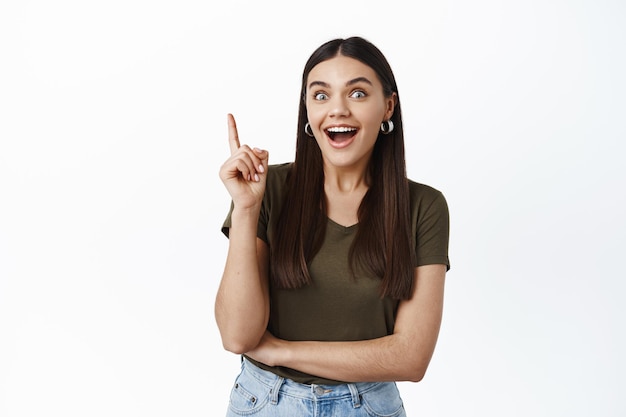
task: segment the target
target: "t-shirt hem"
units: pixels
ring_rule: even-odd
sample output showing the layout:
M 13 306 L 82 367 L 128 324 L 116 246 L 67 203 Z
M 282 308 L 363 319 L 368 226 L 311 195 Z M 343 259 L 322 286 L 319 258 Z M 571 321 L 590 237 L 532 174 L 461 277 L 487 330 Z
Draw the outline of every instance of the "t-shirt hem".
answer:
M 450 262 L 448 257 L 442 256 L 430 256 L 428 257 L 424 257 L 417 260 L 417 262 L 416 266 L 423 266 L 428 265 L 441 264 L 446 265 L 447 270 L 450 270 Z

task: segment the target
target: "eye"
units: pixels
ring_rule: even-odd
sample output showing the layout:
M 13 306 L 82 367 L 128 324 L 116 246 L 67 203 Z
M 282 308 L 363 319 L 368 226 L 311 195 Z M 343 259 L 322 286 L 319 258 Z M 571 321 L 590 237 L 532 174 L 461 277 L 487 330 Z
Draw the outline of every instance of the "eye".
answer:
M 367 96 L 365 92 L 361 90 L 356 90 L 349 96 L 357 99 L 364 98 Z
M 327 94 L 323 92 L 315 92 L 313 96 L 315 100 L 320 101 L 327 100 L 328 98 Z

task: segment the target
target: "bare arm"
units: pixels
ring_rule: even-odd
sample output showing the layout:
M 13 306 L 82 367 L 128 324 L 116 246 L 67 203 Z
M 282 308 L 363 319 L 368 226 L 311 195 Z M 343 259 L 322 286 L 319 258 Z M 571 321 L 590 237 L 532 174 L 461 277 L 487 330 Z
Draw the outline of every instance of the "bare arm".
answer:
M 253 358 L 270 365 L 286 366 L 307 373 L 331 379 L 354 382 L 371 381 L 419 381 L 423 378 L 432 357 L 441 325 L 446 265 L 428 265 L 415 268 L 415 284 L 412 298 L 400 303 L 393 335 L 370 340 L 350 342 L 290 342 L 278 339 L 266 332 L 259 347 L 247 353 Z
M 231 227 L 229 233 L 229 247 L 223 275 L 217 293 L 215 305 L 215 316 L 225 349 L 237 353 L 242 353 L 256 346 L 261 339 L 267 326 L 269 314 L 268 265 L 269 258 L 267 245 L 256 236 L 257 226 L 261 204 L 265 188 L 266 174 L 268 166 L 268 152 L 240 145 L 234 119 L 230 114 L 228 119 L 231 156 L 220 169 L 220 176 L 232 198 L 234 206 L 231 216 Z

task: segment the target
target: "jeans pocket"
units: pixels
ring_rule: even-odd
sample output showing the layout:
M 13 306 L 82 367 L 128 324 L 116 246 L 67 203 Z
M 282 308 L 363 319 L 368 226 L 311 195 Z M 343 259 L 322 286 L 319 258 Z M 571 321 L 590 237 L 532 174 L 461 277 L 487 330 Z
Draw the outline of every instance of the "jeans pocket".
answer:
M 267 405 L 270 399 L 271 388 L 244 372 L 237 377 L 231 392 L 229 403 L 229 407 L 230 411 L 237 415 L 250 415 L 258 412 Z
M 405 416 L 405 413 L 402 400 L 398 389 L 395 383 L 391 382 L 387 382 L 378 384 L 373 388 L 362 393 L 361 396 L 363 407 L 367 414 L 373 417 L 396 417 Z

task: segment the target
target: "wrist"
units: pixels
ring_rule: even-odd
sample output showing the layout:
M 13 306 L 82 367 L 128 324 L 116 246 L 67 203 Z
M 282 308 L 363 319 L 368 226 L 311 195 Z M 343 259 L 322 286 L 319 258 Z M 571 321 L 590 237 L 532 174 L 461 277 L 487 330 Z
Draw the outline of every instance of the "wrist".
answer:
M 231 213 L 231 220 L 233 224 L 253 224 L 256 231 L 256 225 L 258 221 L 259 217 L 260 209 L 260 204 L 249 207 L 242 207 L 235 205 Z
M 272 366 L 285 366 L 289 367 L 293 362 L 291 358 L 291 351 L 290 346 L 293 343 L 280 339 L 274 338 L 268 346 L 268 350 L 266 351 L 267 357 L 266 356 L 267 365 Z
M 295 351 L 294 347 L 297 342 L 291 342 L 279 339 L 278 342 L 278 349 L 275 350 L 275 354 L 273 360 L 275 362 L 275 366 L 283 366 L 292 368 L 297 362 L 295 359 Z

